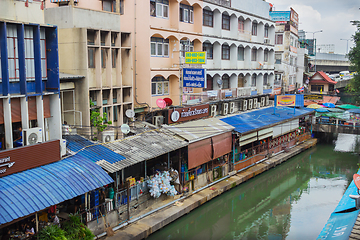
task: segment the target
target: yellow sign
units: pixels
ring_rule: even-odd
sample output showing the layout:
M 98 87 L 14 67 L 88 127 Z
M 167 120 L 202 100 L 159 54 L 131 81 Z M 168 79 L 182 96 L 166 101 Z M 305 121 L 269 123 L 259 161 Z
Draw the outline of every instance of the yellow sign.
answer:
M 186 52 L 185 55 L 185 64 L 205 64 L 206 62 L 206 52 Z
M 276 98 L 276 106 L 295 106 L 296 96 L 297 95 L 277 95 Z

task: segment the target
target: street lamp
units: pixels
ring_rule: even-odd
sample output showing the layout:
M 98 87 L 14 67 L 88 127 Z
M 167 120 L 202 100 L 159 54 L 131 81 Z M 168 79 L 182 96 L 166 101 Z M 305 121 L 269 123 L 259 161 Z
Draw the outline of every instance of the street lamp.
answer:
M 343 40 L 347 41 L 346 54 L 348 54 L 348 41 L 352 39 L 341 39 L 339 40 Z
M 323 32 L 323 30 L 318 30 L 320 31 L 308 32 L 305 33 L 312 33 L 313 35 L 313 52 L 315 55 L 315 74 L 316 72 L 316 50 L 315 37 L 314 37 L 316 32 L 317 33 Z M 314 51 L 315 49 L 315 53 Z

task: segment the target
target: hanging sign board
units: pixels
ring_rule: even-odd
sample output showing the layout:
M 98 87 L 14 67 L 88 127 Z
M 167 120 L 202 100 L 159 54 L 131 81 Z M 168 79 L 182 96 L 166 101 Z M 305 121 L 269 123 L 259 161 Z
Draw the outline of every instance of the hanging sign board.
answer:
M 187 68 L 183 68 L 183 87 L 202 88 L 206 87 L 205 84 L 206 80 L 205 76 L 206 77 L 205 69 L 197 69 Z
M 169 109 L 168 112 L 168 124 L 181 122 L 192 120 L 199 119 L 203 117 L 208 117 L 209 115 L 209 104 L 204 104 L 206 105 L 200 105 L 192 107 L 179 108 Z
M 323 96 L 319 95 L 304 95 L 304 100 L 323 100 Z
M 206 52 L 186 52 L 185 55 L 185 64 L 205 64 L 206 62 Z
M 276 106 L 295 106 L 296 96 L 297 95 L 278 95 L 276 98 Z

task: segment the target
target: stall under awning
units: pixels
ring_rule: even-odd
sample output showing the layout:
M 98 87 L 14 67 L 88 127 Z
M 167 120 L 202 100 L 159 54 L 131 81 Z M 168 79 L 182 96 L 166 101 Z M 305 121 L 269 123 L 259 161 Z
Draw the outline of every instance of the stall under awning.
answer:
M 19 218 L 30 215 L 47 208 L 91 191 L 113 182 L 113 180 L 101 167 L 89 160 L 80 156 L 72 156 L 63 160 L 50 164 L 17 173 L 0 178 L 0 225 L 11 222 Z

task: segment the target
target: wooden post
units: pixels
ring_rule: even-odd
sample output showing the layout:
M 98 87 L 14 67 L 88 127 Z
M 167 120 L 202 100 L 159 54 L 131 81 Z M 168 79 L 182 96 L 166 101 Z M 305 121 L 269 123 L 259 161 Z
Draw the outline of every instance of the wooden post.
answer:
M 127 190 L 127 208 L 128 218 L 128 222 L 130 219 L 130 181 L 128 181 L 126 182 Z
M 36 212 L 35 214 L 36 228 L 36 232 L 37 234 L 39 230 L 39 226 L 38 215 Z
M 182 190 L 184 186 L 183 185 L 183 180 L 181 176 L 181 160 L 182 162 L 181 155 L 181 149 L 177 152 L 179 152 L 179 170 L 178 168 L 179 176 L 180 186 L 179 188 L 180 192 L 178 193 L 182 194 Z

